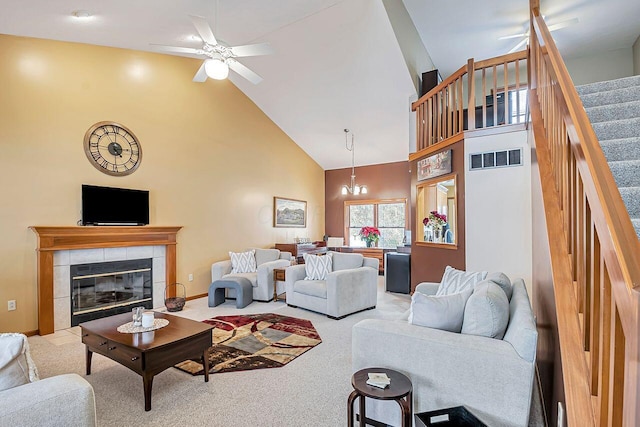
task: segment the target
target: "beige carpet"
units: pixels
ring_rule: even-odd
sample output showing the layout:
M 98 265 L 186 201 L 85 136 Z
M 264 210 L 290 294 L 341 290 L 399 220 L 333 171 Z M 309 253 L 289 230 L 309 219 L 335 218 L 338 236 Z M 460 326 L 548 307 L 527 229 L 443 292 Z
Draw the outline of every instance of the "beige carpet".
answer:
M 311 320 L 321 337 L 323 342 L 312 350 L 280 368 L 214 374 L 206 384 L 201 376 L 196 376 L 171 368 L 157 375 L 153 381 L 152 411 L 145 412 L 141 377 L 124 367 L 100 355 L 93 355 L 92 375 L 85 376 L 85 349 L 79 339 L 79 327 L 44 337 L 36 336 L 29 338 L 33 357 L 42 378 L 72 372 L 82 375 L 94 386 L 99 427 L 116 426 L 175 426 L 250 427 L 346 426 L 347 398 L 351 390 L 351 327 L 360 320 L 367 318 L 393 318 L 401 315 L 409 308 L 410 300 L 408 296 L 383 292 L 382 278 L 379 278 L 378 305 L 376 309 L 359 313 L 337 321 L 309 311 L 287 307 L 283 301 L 266 303 L 255 302 L 244 309 L 236 310 L 234 300 L 210 309 L 205 298 L 188 302 L 184 310 L 175 314 L 201 321 L 215 316 L 269 312 Z M 531 425 L 543 425 L 538 421 L 532 421 Z

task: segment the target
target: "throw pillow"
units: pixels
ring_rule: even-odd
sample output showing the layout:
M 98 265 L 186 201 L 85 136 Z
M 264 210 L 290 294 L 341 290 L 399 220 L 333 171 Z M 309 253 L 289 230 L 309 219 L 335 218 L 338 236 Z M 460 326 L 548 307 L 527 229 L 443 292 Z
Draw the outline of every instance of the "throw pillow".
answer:
M 458 270 L 449 266 L 447 266 L 443 275 L 441 283 L 436 294 L 436 296 L 446 295 L 458 293 L 468 289 L 473 290 L 474 286 L 486 278 L 487 274 L 487 271 L 475 272 L 469 272 Z
M 426 295 L 420 292 L 415 292 L 412 297 L 411 310 L 408 321 L 412 324 L 422 326 L 458 333 L 461 331 L 466 303 L 474 290 L 468 289 L 459 293 L 440 296 L 434 296 Z
M 38 375 L 37 370 L 30 356 L 28 342 L 25 335 L 16 333 L 2 333 L 0 337 L 0 391 L 15 387 L 38 380 Z
M 476 286 L 474 292 L 468 300 L 464 312 L 462 330 L 463 334 L 477 335 L 491 338 L 502 339 L 506 330 L 509 320 L 509 303 L 506 295 L 499 285 L 489 280 L 485 280 Z
M 510 301 L 512 296 L 512 285 L 510 279 L 503 273 L 499 272 L 495 272 L 487 275 L 486 280 L 489 280 L 495 283 L 502 288 L 506 295 L 508 300 Z
M 332 264 L 332 254 L 328 252 L 328 254 L 321 256 L 309 254 L 302 254 L 305 262 L 305 269 L 306 275 L 305 280 L 326 280 L 326 276 L 331 272 Z
M 240 253 L 228 252 L 231 259 L 232 271 L 231 273 L 247 273 L 256 272 L 257 269 L 255 255 L 255 250 L 251 250 L 249 251 Z

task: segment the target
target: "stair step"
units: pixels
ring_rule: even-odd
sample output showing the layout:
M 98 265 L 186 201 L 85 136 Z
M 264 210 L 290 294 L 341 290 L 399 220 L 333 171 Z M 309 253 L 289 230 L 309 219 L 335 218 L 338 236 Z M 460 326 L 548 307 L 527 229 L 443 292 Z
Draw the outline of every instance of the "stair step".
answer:
M 617 89 L 625 88 L 640 85 L 640 76 L 632 76 L 619 79 L 613 80 L 582 85 L 576 87 L 577 91 L 581 96 L 587 94 L 607 91 Z
M 639 239 L 640 237 L 640 219 L 636 219 L 632 218 L 632 222 L 635 229 L 636 233 L 638 236 Z
M 618 187 L 635 187 L 640 186 L 640 160 L 626 160 L 624 161 L 617 161 L 609 162 L 610 168 L 616 183 Z
M 630 217 L 640 219 L 640 187 L 620 187 L 619 190 L 628 212 Z
M 623 103 L 591 107 L 586 109 L 589 118 L 592 123 L 596 123 L 617 120 L 639 118 L 640 116 L 640 100 L 632 101 Z
M 627 160 L 640 160 L 640 136 L 631 138 L 615 139 L 600 141 L 600 144 L 608 162 Z
M 582 95 L 581 97 L 584 107 L 587 108 L 598 106 L 622 103 L 626 102 L 635 101 L 640 99 L 640 86 L 633 86 L 625 88 L 617 89 L 604 92 L 599 92 Z
M 591 124 L 599 140 L 602 141 L 614 139 L 630 138 L 640 136 L 640 118 L 635 118 L 631 119 L 617 120 Z

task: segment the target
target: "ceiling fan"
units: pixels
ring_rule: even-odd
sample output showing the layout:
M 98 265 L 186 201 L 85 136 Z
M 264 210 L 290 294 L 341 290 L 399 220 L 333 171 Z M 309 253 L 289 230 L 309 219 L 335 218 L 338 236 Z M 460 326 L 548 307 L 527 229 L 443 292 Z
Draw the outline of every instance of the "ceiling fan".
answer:
M 512 53 L 517 51 L 525 45 L 528 41 L 530 33 L 529 24 L 528 21 L 524 26 L 525 31 L 523 33 L 515 34 L 505 36 L 498 38 L 501 40 L 516 38 L 523 38 L 507 53 Z M 574 18 L 564 21 L 548 26 L 549 31 L 554 31 L 575 24 L 579 23 L 579 18 Z
M 150 44 L 156 49 L 169 52 L 193 54 L 206 57 L 193 79 L 194 82 L 204 82 L 209 77 L 214 79 L 223 80 L 227 78 L 230 69 L 237 73 L 254 84 L 260 83 L 263 79 L 256 73 L 236 60 L 236 58 L 271 54 L 275 52 L 268 43 L 263 43 L 230 47 L 221 44 L 215 37 L 205 17 L 190 15 L 189 16 L 203 42 L 203 46 L 199 49 L 193 48 Z

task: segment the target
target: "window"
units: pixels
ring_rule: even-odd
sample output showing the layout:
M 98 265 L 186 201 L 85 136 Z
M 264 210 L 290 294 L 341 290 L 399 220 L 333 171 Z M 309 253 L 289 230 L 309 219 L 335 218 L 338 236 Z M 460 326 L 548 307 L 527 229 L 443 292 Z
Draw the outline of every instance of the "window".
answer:
M 377 245 L 380 248 L 393 248 L 403 244 L 404 234 L 407 224 L 407 204 L 405 199 L 397 199 L 393 200 L 383 200 L 351 201 L 345 202 L 345 223 L 346 237 L 345 242 L 348 246 L 361 247 L 366 247 L 365 241 L 360 238 L 359 233 L 361 228 L 367 226 L 377 227 L 380 231 L 380 239 Z
M 509 90 L 509 99 L 510 119 L 509 123 L 515 124 L 518 123 L 525 123 L 526 117 L 527 97 L 528 91 L 527 87 L 523 89 L 515 90 Z

